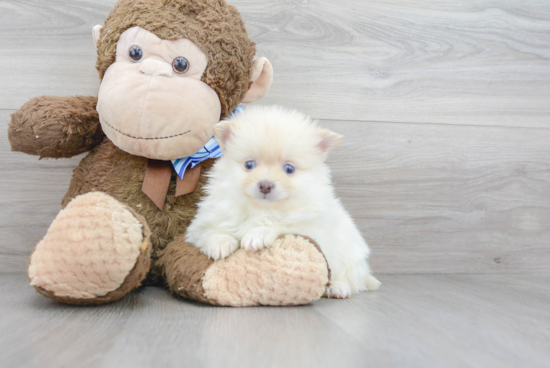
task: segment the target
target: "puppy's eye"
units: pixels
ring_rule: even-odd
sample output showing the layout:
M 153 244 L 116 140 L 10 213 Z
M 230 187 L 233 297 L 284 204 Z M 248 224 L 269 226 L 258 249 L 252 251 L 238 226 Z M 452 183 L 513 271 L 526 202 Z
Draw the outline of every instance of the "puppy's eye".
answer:
M 131 47 L 129 51 L 129 56 L 131 60 L 135 62 L 139 62 L 143 57 L 143 51 L 140 46 L 135 45 Z
M 251 170 L 255 168 L 256 166 L 256 165 L 255 161 L 252 160 L 250 161 L 245 162 L 245 167 L 247 170 Z
M 189 61 L 184 57 L 178 57 L 173 60 L 173 69 L 176 73 L 181 74 L 182 74 L 188 71 L 189 67 Z
M 295 171 L 295 167 L 293 165 L 287 164 L 283 168 L 285 172 L 290 175 L 291 173 L 292 175 Z

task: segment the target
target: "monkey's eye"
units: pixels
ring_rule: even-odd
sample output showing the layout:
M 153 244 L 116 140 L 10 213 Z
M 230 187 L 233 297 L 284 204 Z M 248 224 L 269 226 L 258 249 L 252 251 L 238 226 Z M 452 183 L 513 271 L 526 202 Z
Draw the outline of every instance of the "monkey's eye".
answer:
M 140 46 L 135 45 L 131 47 L 129 51 L 129 55 L 130 59 L 136 62 L 140 61 L 143 57 L 143 51 Z
M 247 170 L 251 170 L 255 168 L 256 166 L 256 165 L 255 161 L 252 160 L 250 161 L 245 162 L 245 167 Z
M 189 67 L 189 63 L 187 59 L 184 57 L 178 57 L 174 59 L 172 64 L 173 68 L 174 71 L 179 74 L 182 74 L 188 71 Z
M 291 173 L 292 175 L 295 171 L 295 167 L 294 166 L 290 164 L 286 164 L 283 169 L 284 169 L 285 172 L 290 175 Z

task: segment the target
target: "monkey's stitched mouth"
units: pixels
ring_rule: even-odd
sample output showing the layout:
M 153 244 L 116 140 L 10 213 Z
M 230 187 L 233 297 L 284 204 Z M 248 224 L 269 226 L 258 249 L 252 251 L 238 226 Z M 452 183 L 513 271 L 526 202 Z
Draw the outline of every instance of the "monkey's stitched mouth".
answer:
M 167 139 L 176 137 L 181 136 L 187 134 L 191 132 L 191 130 L 181 133 L 169 136 L 161 137 L 150 137 L 152 138 L 144 137 L 138 137 L 130 135 L 119 130 L 108 123 L 107 121 L 103 120 L 102 122 L 106 124 L 109 127 L 119 133 L 125 136 L 133 139 L 146 140 L 152 140 Z

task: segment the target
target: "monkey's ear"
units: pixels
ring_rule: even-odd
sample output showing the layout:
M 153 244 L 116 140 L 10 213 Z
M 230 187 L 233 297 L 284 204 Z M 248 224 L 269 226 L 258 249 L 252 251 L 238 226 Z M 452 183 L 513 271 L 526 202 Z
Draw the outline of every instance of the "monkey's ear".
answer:
M 97 46 L 98 44 L 101 32 L 103 30 L 103 26 L 99 25 L 95 25 L 92 30 L 92 34 L 94 42 L 96 45 Z
M 214 135 L 219 144 L 222 151 L 225 151 L 227 144 L 227 143 L 230 139 L 232 135 L 232 128 L 233 122 L 231 121 L 222 121 L 214 126 Z
M 251 81 L 253 82 L 250 88 L 244 98 L 242 102 L 247 103 L 253 102 L 260 99 L 266 94 L 270 87 L 272 83 L 273 79 L 273 68 L 271 64 L 267 58 L 261 57 L 254 61 L 252 69 L 252 74 Z

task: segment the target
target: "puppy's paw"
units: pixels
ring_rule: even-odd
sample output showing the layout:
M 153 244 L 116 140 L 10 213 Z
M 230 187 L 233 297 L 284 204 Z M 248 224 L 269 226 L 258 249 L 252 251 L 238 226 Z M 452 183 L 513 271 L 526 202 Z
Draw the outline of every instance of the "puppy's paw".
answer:
M 241 248 L 242 248 L 248 251 L 254 251 L 259 250 L 265 247 L 269 247 L 273 245 L 279 234 L 277 231 L 271 228 L 262 226 L 254 228 L 244 235 L 241 241 Z
M 373 276 L 369 274 L 364 279 L 364 283 L 368 290 L 370 291 L 374 291 L 378 290 L 381 284 L 382 283 Z
M 327 290 L 326 293 L 328 297 L 328 298 L 343 299 L 348 298 L 351 296 L 352 292 L 351 293 L 351 288 L 346 282 L 342 281 L 331 281 L 330 285 Z
M 231 236 L 226 234 L 217 234 L 206 237 L 208 238 L 201 241 L 201 251 L 214 260 L 223 259 L 231 254 L 238 249 L 239 245 L 238 240 Z

